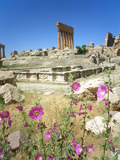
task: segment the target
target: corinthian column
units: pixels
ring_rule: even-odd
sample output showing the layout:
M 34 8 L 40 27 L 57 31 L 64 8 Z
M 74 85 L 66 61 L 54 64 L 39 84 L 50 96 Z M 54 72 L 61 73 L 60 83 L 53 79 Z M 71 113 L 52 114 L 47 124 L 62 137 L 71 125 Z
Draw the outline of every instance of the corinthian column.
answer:
M 3 58 L 5 58 L 5 46 L 3 46 Z
M 72 50 L 74 45 L 73 42 L 74 44 L 73 39 L 73 33 L 72 36 Z
M 63 49 L 63 32 L 61 30 L 61 49 Z
M 58 47 L 60 50 L 60 31 L 58 31 Z
M 1 59 L 1 46 L 0 48 L 0 61 Z

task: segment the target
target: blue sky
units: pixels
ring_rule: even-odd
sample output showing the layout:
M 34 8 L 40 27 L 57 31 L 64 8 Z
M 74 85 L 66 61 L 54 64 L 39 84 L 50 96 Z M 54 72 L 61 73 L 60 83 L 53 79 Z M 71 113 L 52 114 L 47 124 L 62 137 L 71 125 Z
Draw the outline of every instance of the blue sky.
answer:
M 58 21 L 65 24 L 72 26 L 74 29 L 74 46 L 80 46 L 84 44 L 88 45 L 90 42 L 94 42 L 96 46 L 103 44 L 105 39 L 106 33 L 109 32 L 118 37 L 120 30 L 120 0 L 0 0 L 0 43 L 5 44 L 6 57 L 10 57 L 10 53 L 14 50 L 17 50 L 19 54 L 21 50 L 35 49 L 42 48 L 42 49 L 46 48 L 51 49 L 49 48 L 53 46 L 57 47 L 57 31 L 56 22 Z

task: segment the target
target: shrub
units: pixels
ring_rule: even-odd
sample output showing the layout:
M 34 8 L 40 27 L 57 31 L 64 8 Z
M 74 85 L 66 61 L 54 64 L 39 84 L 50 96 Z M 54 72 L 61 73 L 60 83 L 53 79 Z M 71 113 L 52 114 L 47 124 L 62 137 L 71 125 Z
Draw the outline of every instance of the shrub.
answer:
M 86 54 L 87 51 L 86 46 L 87 45 L 83 45 L 80 47 L 81 46 L 76 46 L 76 47 L 78 50 L 79 54 Z

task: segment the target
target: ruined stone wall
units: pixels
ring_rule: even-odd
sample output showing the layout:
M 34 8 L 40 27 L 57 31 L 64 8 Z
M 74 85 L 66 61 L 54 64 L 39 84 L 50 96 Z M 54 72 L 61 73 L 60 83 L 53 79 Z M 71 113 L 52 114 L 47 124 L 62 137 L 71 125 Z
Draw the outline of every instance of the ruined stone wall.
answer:
M 113 46 L 115 38 L 115 36 L 114 36 L 110 33 L 108 31 L 105 39 L 105 43 L 103 45 L 107 47 L 109 47 Z
M 116 47 L 120 47 L 120 32 L 118 37 L 115 37 L 114 46 Z

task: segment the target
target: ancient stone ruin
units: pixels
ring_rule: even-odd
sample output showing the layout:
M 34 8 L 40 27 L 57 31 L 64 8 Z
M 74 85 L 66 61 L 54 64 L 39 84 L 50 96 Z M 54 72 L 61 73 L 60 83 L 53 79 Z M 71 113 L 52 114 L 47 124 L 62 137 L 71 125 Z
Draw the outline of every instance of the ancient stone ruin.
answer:
M 118 37 L 113 36 L 111 33 L 107 32 L 107 33 L 105 40 L 105 44 L 104 42 L 103 46 L 108 47 L 120 47 L 120 32 Z
M 68 48 L 73 49 L 74 45 L 73 38 L 73 30 L 75 29 L 70 26 L 63 24 L 59 22 L 56 23 L 57 28 L 58 38 L 58 47 L 59 49 L 63 49 L 67 47 L 70 47 Z
M 5 45 L 4 45 L 0 43 L 0 61 L 1 59 L 1 58 L 5 58 Z M 3 50 L 3 57 L 1 54 L 1 47 Z
M 115 36 L 114 36 L 110 33 L 108 31 L 105 39 L 105 43 L 103 45 L 108 47 L 113 46 L 115 38 Z

